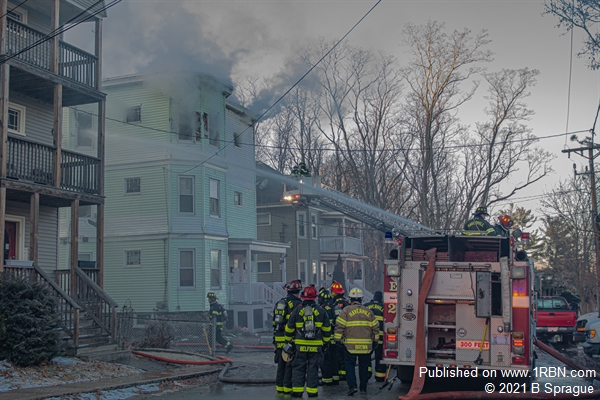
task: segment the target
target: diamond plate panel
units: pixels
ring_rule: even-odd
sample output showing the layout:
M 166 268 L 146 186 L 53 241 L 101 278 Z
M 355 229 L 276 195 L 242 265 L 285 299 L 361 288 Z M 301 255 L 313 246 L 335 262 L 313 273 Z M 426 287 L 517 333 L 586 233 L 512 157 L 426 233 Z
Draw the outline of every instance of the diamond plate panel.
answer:
M 491 317 L 491 340 L 490 344 L 491 360 L 491 365 L 499 367 L 507 367 L 511 365 L 510 340 L 510 334 L 503 332 L 498 332 L 498 327 L 503 327 L 502 317 Z
M 417 313 L 420 282 L 420 270 L 415 268 L 406 268 L 401 271 L 402 273 L 398 295 L 399 297 L 398 317 L 399 327 L 399 357 L 400 361 L 409 361 L 414 362 L 415 356 L 417 321 L 416 317 Z M 410 288 L 413 294 L 409 296 L 407 292 Z M 408 261 L 405 265 L 414 264 L 418 267 L 418 263 L 409 263 Z M 408 333 L 412 333 L 412 338 Z M 419 322 L 424 324 L 424 321 Z
M 463 361 L 471 365 L 478 356 L 486 319 L 487 318 L 476 318 L 475 313 L 474 306 L 466 304 L 456 304 L 456 362 Z M 482 355 L 483 363 L 490 363 L 489 341 L 490 335 L 489 329 L 486 333 L 484 348 Z

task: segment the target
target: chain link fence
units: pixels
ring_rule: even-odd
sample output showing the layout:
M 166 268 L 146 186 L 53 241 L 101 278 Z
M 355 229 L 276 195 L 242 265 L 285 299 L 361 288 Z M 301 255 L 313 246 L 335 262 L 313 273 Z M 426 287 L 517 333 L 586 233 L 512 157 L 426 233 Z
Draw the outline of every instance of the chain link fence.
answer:
M 124 306 L 118 314 L 118 340 L 123 348 L 157 348 L 200 353 L 215 356 L 215 343 L 216 329 L 215 325 L 196 315 L 189 315 L 184 313 L 154 314 L 136 314 L 132 308 Z

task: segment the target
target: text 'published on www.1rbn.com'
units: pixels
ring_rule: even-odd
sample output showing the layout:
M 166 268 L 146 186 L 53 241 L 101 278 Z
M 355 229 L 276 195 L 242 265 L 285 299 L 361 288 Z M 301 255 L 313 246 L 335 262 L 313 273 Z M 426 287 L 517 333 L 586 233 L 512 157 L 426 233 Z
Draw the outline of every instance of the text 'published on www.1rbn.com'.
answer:
M 504 369 L 482 369 L 476 368 L 464 369 L 456 367 L 447 367 L 419 367 L 419 373 L 420 377 L 435 378 L 480 378 L 494 380 L 494 383 L 486 383 L 484 389 L 488 393 L 541 393 L 553 395 L 564 394 L 570 394 L 576 397 L 581 394 L 594 393 L 594 387 L 590 384 L 578 384 L 574 383 L 564 384 L 557 384 L 550 382 L 533 382 L 529 385 L 510 381 L 515 380 L 533 378 L 578 378 L 587 379 L 596 378 L 596 370 L 571 370 L 564 367 L 537 367 L 532 370 Z

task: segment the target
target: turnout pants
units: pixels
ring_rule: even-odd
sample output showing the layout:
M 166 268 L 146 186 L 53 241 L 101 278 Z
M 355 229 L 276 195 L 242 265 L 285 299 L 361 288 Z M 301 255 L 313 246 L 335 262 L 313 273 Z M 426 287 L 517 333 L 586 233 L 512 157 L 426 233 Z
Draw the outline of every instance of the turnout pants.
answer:
M 318 397 L 318 384 L 319 380 L 318 375 L 318 370 L 319 366 L 322 362 L 322 352 L 311 353 L 298 351 L 293 361 L 292 384 L 292 396 L 297 397 L 303 397 L 304 389 L 306 383 L 306 391 L 309 397 Z
M 327 385 L 339 384 L 339 376 L 337 363 L 336 346 L 332 344 L 330 344 L 327 351 L 324 354 L 324 359 L 322 369 L 322 382 Z
M 347 348 L 343 345 L 339 345 L 336 349 L 336 357 L 338 372 L 339 380 L 345 381 L 346 379 L 345 359 L 345 355 L 344 354 Z
M 383 346 L 379 344 L 372 353 L 374 355 L 375 363 L 375 378 L 377 382 L 382 382 L 385 380 L 386 370 L 386 366 L 381 363 Z M 368 374 L 369 380 L 372 376 L 372 372 L 373 370 L 372 365 L 370 361 L 368 369 Z
M 367 387 L 368 379 L 368 368 L 370 364 L 370 354 L 352 354 L 346 349 L 344 353 L 345 358 L 346 376 L 347 383 L 350 390 L 357 388 L 357 383 L 355 369 L 356 361 L 358 357 L 358 365 L 359 373 L 360 385 L 359 387 L 361 391 L 366 391 Z
M 217 326 L 216 332 L 216 336 L 215 340 L 220 344 L 228 351 L 230 351 L 233 347 L 233 345 L 229 341 L 224 338 L 222 334 L 223 330 L 222 328 Z
M 276 389 L 278 393 L 292 394 L 292 379 L 293 361 L 288 363 L 284 361 L 281 355 L 282 351 L 282 348 L 278 348 L 275 353 L 275 359 L 277 364 L 276 385 Z

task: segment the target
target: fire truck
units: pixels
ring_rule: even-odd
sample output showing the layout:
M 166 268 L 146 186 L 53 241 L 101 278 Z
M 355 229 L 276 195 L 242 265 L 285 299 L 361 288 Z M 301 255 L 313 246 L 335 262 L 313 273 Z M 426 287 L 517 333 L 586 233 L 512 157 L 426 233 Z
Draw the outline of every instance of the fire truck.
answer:
M 384 266 L 384 334 L 383 363 L 397 367 L 399 380 L 412 381 L 415 369 L 440 370 L 445 377 L 462 376 L 455 371 L 476 370 L 479 377 L 501 377 L 500 370 L 532 370 L 534 366 L 533 342 L 535 333 L 535 301 L 533 264 L 524 251 L 518 249 L 525 235 L 515 228 L 511 237 L 491 236 L 438 235 L 415 237 L 387 234 L 389 257 Z

